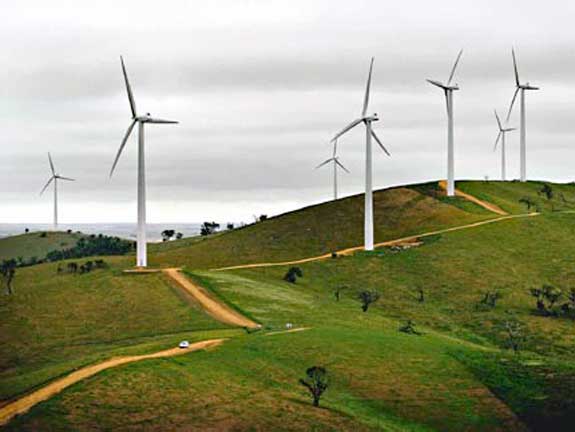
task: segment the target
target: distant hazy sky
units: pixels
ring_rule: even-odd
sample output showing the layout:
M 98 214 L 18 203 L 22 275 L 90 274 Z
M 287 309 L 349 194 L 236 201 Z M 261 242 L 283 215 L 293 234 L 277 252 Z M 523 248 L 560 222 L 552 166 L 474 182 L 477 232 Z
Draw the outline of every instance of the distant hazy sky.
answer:
M 371 112 L 378 112 L 382 121 L 374 126 L 394 156 L 388 159 L 375 147 L 374 162 L 375 184 L 378 188 L 445 177 L 446 165 L 446 115 L 442 91 L 426 83 L 425 78 L 445 80 L 459 48 L 465 49 L 455 81 L 462 87 L 455 95 L 456 178 L 499 177 L 499 155 L 491 151 L 497 131 L 492 109 L 506 110 L 514 89 L 510 46 L 516 45 L 521 78 L 543 88 L 528 94 L 528 174 L 531 179 L 575 180 L 575 3 L 571 1 L 440 0 L 366 1 L 238 1 L 19 1 L 0 3 L 0 51 L 0 222 L 50 222 L 52 194 L 37 195 L 50 175 L 46 152 L 51 151 L 59 173 L 79 180 L 61 188 L 61 221 L 68 222 L 136 221 L 136 133 L 131 139 L 112 180 L 107 179 L 110 166 L 131 117 L 118 57 L 124 54 L 139 111 L 179 120 L 181 125 L 147 127 L 148 216 L 151 222 L 195 222 L 207 219 L 249 221 L 252 214 L 277 213 L 331 198 L 331 170 L 313 168 L 331 154 L 330 137 L 360 112 L 370 56 L 375 56 Z M 340 157 L 352 174 L 340 176 L 343 195 L 362 192 L 364 179 L 364 134 L 360 128 L 340 141 Z M 508 175 L 518 177 L 518 133 L 509 135 Z M 510 125 L 518 126 L 518 111 L 514 113 Z

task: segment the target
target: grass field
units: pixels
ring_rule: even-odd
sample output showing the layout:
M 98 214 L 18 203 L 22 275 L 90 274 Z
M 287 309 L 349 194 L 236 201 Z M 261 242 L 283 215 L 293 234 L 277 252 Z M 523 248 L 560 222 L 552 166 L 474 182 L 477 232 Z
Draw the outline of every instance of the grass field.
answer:
M 226 326 L 213 320 L 159 274 L 131 276 L 123 274 L 114 267 L 85 274 L 56 274 L 56 263 L 18 269 L 14 296 L 0 296 L 0 309 L 3 318 L 0 323 L 0 399 L 7 399 L 78 365 L 85 363 L 96 355 L 108 355 L 108 351 L 144 342 L 153 337 L 225 328 Z
M 28 260 L 33 257 L 39 259 L 43 259 L 48 252 L 73 247 L 84 234 L 61 232 L 55 232 L 48 231 L 44 232 L 33 232 L 5 238 L 0 238 L 0 260 L 22 257 L 23 259 Z
M 328 236 L 329 225 L 318 222 L 340 206 L 340 218 L 346 211 L 340 202 L 314 207 L 205 240 L 186 240 L 155 246 L 151 261 L 165 265 L 186 264 L 186 271 L 219 298 L 263 324 L 265 331 L 247 335 L 241 330 L 225 330 L 192 307 L 160 275 L 122 276 L 118 270 L 128 265 L 129 257 L 115 257 L 109 270 L 82 276 L 54 276 L 54 264 L 24 269 L 15 288 L 29 295 L 2 303 L 2 370 L 0 382 L 6 397 L 38 383 L 71 366 L 124 350 L 146 350 L 176 342 L 180 331 L 194 339 L 220 333 L 232 337 L 216 350 L 167 359 L 148 360 L 105 372 L 81 382 L 11 422 L 6 430 L 241 430 L 528 431 L 570 431 L 575 420 L 575 337 L 572 318 L 537 315 L 529 289 L 547 283 L 567 290 L 575 285 L 574 259 L 575 219 L 558 193 L 569 199 L 575 187 L 554 185 L 556 205 L 537 194 L 540 184 L 466 182 L 458 187 L 516 214 L 525 211 L 515 202 L 527 194 L 542 201 L 539 216 L 514 219 L 425 238 L 420 246 L 400 251 L 388 248 L 302 265 L 303 276 L 293 285 L 282 280 L 286 267 L 214 272 L 205 269 L 245 258 L 228 256 L 247 250 L 249 259 L 265 259 L 272 229 L 279 226 L 285 251 L 275 251 L 274 257 L 302 258 L 299 252 L 320 250 L 314 235 Z M 453 226 L 493 217 L 475 205 L 438 196 L 432 184 L 389 190 L 379 197 L 379 236 L 399 236 L 441 226 Z M 330 373 L 330 386 L 319 409 L 314 409 L 298 380 L 311 365 L 324 365 Z M 503 323 L 510 320 L 522 324 L 524 339 L 519 356 L 507 350 Z M 377 290 L 382 298 L 364 314 L 356 295 L 363 289 Z M 352 224 L 336 234 L 342 245 L 362 243 Z M 503 295 L 494 308 L 478 307 L 484 293 L 495 290 Z M 36 349 L 20 346 L 26 337 L 38 337 L 40 345 L 36 360 L 26 360 Z M 422 335 L 408 335 L 397 330 L 410 318 Z M 309 330 L 288 334 L 269 334 L 284 329 L 287 322 Z M 82 314 L 55 312 L 59 304 L 83 310 Z M 403 219 L 381 223 L 384 214 Z M 342 286 L 340 302 L 334 297 L 335 288 Z M 361 199 L 351 198 L 347 204 L 361 206 Z M 76 341 L 84 352 L 78 354 L 70 341 Z M 425 301 L 419 303 L 417 289 L 424 291 Z M 55 320 L 54 329 L 43 329 Z M 32 324 L 39 318 L 41 330 Z M 90 325 L 82 325 L 88 315 Z
M 190 268 L 206 268 L 264 261 L 279 261 L 313 256 L 359 245 L 363 236 L 363 195 L 358 195 L 288 213 L 250 226 L 203 239 L 186 239 L 165 245 L 156 245 L 151 261 L 153 265 L 167 265 L 186 266 Z M 468 223 L 493 217 L 489 212 L 460 198 L 439 199 L 412 188 L 394 188 L 376 192 L 374 196 L 375 228 L 375 242 L 387 240 L 454 225 Z

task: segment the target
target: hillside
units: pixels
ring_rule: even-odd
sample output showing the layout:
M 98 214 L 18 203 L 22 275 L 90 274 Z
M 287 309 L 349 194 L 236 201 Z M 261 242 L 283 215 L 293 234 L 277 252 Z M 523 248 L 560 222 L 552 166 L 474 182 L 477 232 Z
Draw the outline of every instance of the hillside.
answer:
M 167 265 L 186 266 L 193 268 L 211 268 L 258 262 L 274 262 L 320 255 L 363 244 L 363 196 L 361 194 L 287 213 L 244 228 L 222 233 L 206 239 L 191 238 L 165 244 L 153 245 L 152 265 L 163 266 Z M 374 192 L 374 207 L 375 243 L 488 219 L 500 216 L 460 197 L 449 198 L 435 182 L 381 190 Z M 539 192 L 543 184 L 539 182 L 520 183 L 512 182 L 476 182 L 466 181 L 457 183 L 459 188 L 489 202 L 493 202 L 511 214 L 526 213 L 526 206 L 519 201 L 527 196 L 535 203 L 531 211 L 539 210 L 543 212 L 575 209 L 575 185 L 550 184 L 555 193 L 553 200 L 546 200 Z
M 47 231 L 45 232 L 32 232 L 16 236 L 0 238 L 0 260 L 8 259 L 20 257 L 27 261 L 34 257 L 38 259 L 43 259 L 47 253 L 56 250 L 66 249 L 74 246 L 78 240 L 84 236 L 83 234 L 54 231 Z
M 326 250 L 318 239 L 337 239 L 327 249 L 361 245 L 362 224 L 354 216 L 363 206 L 359 196 L 304 209 L 204 240 L 192 239 L 153 246 L 151 261 L 166 266 L 184 265 L 186 273 L 220 300 L 262 323 L 264 331 L 248 334 L 227 330 L 195 308 L 159 274 L 123 275 L 118 271 L 133 264 L 131 257 L 106 258 L 112 267 L 88 275 L 55 275 L 55 263 L 21 269 L 15 286 L 18 296 L 2 300 L 3 320 L 0 383 L 6 399 L 81 364 L 129 350 L 140 353 L 185 337 L 195 340 L 223 332 L 231 338 L 217 349 L 168 359 L 150 360 L 107 371 L 77 384 L 10 423 L 5 430 L 257 430 L 528 431 L 570 430 L 575 418 L 575 339 L 572 332 L 575 315 L 543 316 L 529 290 L 549 283 L 563 292 L 557 305 L 567 301 L 570 288 L 575 286 L 574 260 L 575 220 L 570 212 L 575 186 L 551 185 L 556 194 L 550 201 L 541 196 L 539 183 L 463 182 L 460 189 L 493 202 L 509 213 L 523 213 L 519 199 L 529 195 L 543 213 L 525 217 L 502 218 L 462 199 L 447 199 L 431 184 L 379 191 L 376 195 L 378 241 L 491 219 L 496 222 L 424 237 L 407 249 L 388 248 L 299 265 L 304 275 L 294 285 L 283 281 L 287 266 L 218 272 L 205 269 L 241 262 L 261 262 L 312 255 Z M 324 365 L 330 374 L 330 386 L 319 409 L 312 407 L 305 389 L 297 382 L 311 365 Z M 520 354 L 509 351 L 505 323 L 516 323 L 521 330 Z M 358 292 L 376 289 L 382 296 L 365 314 L 360 307 Z M 493 308 L 480 304 L 488 291 L 501 294 Z M 421 335 L 407 334 L 397 330 L 411 319 Z M 277 334 L 288 322 L 307 330 L 291 334 Z M 341 224 L 341 230 L 333 231 L 331 224 Z

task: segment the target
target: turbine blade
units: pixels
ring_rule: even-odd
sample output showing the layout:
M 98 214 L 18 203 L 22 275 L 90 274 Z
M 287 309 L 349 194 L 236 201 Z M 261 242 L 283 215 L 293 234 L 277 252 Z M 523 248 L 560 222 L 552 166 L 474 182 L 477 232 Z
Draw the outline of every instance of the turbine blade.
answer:
M 110 177 L 112 177 L 113 173 L 118 161 L 121 154 L 130 135 L 134 127 L 137 122 L 137 120 L 133 120 L 128 129 L 123 139 L 120 147 L 117 154 L 110 172 Z
M 507 114 L 506 121 L 506 122 L 509 121 L 510 116 L 518 93 L 520 91 L 520 87 L 517 87 L 515 91 Z
M 55 170 L 54 166 L 50 153 L 48 153 L 49 162 L 53 176 L 55 175 Z
M 448 95 L 448 91 L 445 87 L 444 89 L 444 93 L 446 104 L 446 110 L 449 117 L 450 104 Z
M 41 196 L 44 192 L 55 178 L 55 176 L 52 176 L 48 181 L 42 190 L 41 190 L 40 194 Z
M 512 55 L 513 59 L 514 73 L 515 77 L 516 85 L 518 88 L 520 86 L 520 82 L 519 77 L 517 64 L 515 52 L 513 47 L 512 49 Z
M 373 65 L 374 61 L 374 57 L 372 57 L 371 60 L 368 77 L 364 99 L 364 102 L 362 112 L 362 117 L 365 117 L 368 107 L 370 92 L 371 81 Z
M 445 85 L 444 84 L 440 82 L 435 80 L 428 79 L 425 81 L 427 81 L 431 84 L 443 89 L 445 89 Z
M 149 118 L 146 122 L 150 123 L 161 124 L 178 124 L 179 122 L 177 121 L 161 119 L 153 118 Z
M 128 96 L 131 110 L 132 114 L 132 118 L 135 118 L 137 116 L 136 111 L 136 106 L 131 87 L 128 78 L 123 58 L 124 57 L 120 56 L 121 60 L 121 64 L 124 78 Z
M 354 127 L 361 123 L 362 123 L 363 119 L 361 118 L 355 120 L 348 125 L 338 133 L 335 136 L 331 141 L 333 142 L 337 140 L 338 138 L 350 130 Z
M 316 167 L 315 169 L 317 169 L 325 165 L 333 160 L 333 158 L 329 158 L 331 159 L 328 159 L 317 166 Z
M 493 151 L 496 151 L 499 141 L 503 133 L 503 132 L 504 131 L 500 130 L 497 136 L 494 147 Z
M 59 179 L 69 181 L 75 181 L 75 179 L 65 177 L 59 176 L 56 177 Z
M 351 172 L 344 166 L 340 163 L 338 159 L 335 159 L 336 164 L 346 172 L 349 173 Z
M 463 50 L 462 48 L 459 52 L 457 57 L 450 74 L 447 84 L 449 86 L 453 78 L 457 67 L 463 52 Z
M 518 129 L 516 128 L 508 128 L 504 130 L 504 132 L 508 132 L 513 131 Z
M 391 156 L 391 155 L 387 149 L 385 148 L 380 140 L 373 130 L 372 128 L 371 130 L 371 134 L 383 151 L 389 156 Z
M 335 158 L 336 157 L 337 149 L 337 140 L 334 141 L 333 152 L 333 156 L 331 157 Z
M 502 126 L 500 119 L 496 110 L 494 110 L 495 115 L 500 132 L 503 129 Z

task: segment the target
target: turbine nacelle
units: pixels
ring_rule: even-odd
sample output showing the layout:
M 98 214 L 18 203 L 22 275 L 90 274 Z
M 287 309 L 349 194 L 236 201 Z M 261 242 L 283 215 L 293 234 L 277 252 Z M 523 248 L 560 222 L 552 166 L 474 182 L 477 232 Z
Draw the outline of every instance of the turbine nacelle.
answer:
M 377 113 L 375 113 L 370 116 L 366 116 L 361 119 L 365 122 L 368 122 L 379 121 L 379 118 Z

